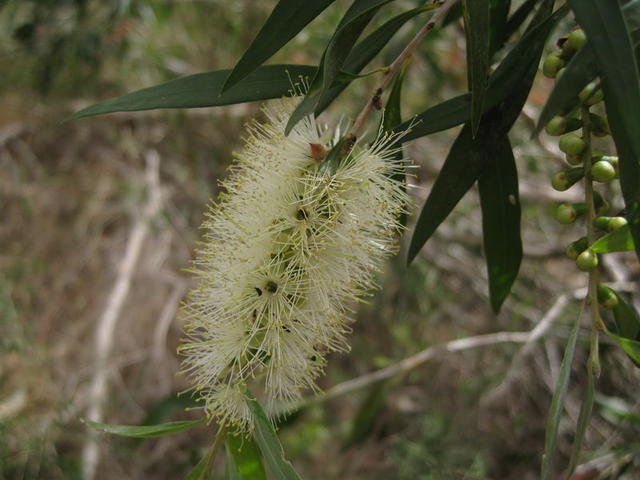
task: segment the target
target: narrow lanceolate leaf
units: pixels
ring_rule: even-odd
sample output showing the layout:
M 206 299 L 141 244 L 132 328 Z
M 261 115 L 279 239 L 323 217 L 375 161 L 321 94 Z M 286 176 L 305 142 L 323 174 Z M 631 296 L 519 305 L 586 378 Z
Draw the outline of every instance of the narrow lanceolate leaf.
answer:
M 560 419 L 564 408 L 564 404 L 568 388 L 571 370 L 571 366 L 575 352 L 579 328 L 585 305 L 584 302 L 572 328 L 566 345 L 558 379 L 555 386 L 547 421 L 545 436 L 545 444 L 541 472 L 541 480 L 548 480 L 551 478 L 555 456 Z
M 477 133 L 483 111 L 483 105 L 487 86 L 490 57 L 490 27 L 489 14 L 490 0 L 463 0 L 463 14 L 467 46 L 467 66 L 469 90 L 471 94 L 471 116 L 472 134 L 474 138 Z
M 426 242 L 475 182 L 480 174 L 485 160 L 485 156 L 481 149 L 475 148 L 470 127 L 468 123 L 462 130 L 453 144 L 442 168 L 419 215 L 411 240 L 408 252 L 408 264 L 411 263 Z
M 581 406 L 577 424 L 576 433 L 574 437 L 569 465 L 567 469 L 567 477 L 571 478 L 580 458 L 581 453 L 586 431 L 591 419 L 594 401 L 595 387 L 595 377 L 593 372 L 589 369 L 588 374 L 588 381 Z
M 520 5 L 507 21 L 504 30 L 501 43 L 496 46 L 496 50 L 502 47 L 509 39 L 522 25 L 534 9 L 538 2 L 538 0 L 527 0 Z
M 511 112 L 508 118 L 503 119 L 504 124 L 510 127 L 517 116 L 527 95 L 536 72 L 538 63 L 547 37 L 559 19 L 568 11 L 564 7 L 545 19 L 528 30 L 500 64 L 490 78 L 484 106 L 485 113 L 498 105 L 509 105 Z M 469 121 L 470 113 L 471 98 L 468 93 L 448 100 L 426 110 L 411 120 L 403 123 L 395 130 L 400 131 L 408 129 L 411 124 L 411 131 L 403 138 L 404 142 L 444 130 Z M 516 97 L 513 92 L 519 92 Z
M 273 426 L 260 404 L 254 399 L 249 399 L 248 403 L 251 410 L 255 426 L 253 433 L 253 437 L 261 452 L 265 463 L 274 479 L 279 480 L 301 480 L 300 476 L 298 475 L 289 461 L 285 459 L 284 452 Z
M 574 12 L 577 20 L 583 28 L 603 74 L 603 89 L 606 101 L 606 108 L 612 133 L 620 159 L 620 179 L 630 230 L 635 242 L 636 253 L 640 258 L 640 137 L 637 132 L 640 121 L 640 77 L 636 61 L 633 43 L 623 14 L 619 0 L 570 0 L 569 4 Z
M 292 87 L 291 82 L 303 77 L 313 76 L 317 69 L 311 66 L 303 65 L 281 64 L 260 67 L 222 95 L 221 88 L 230 70 L 219 70 L 187 76 L 100 102 L 78 111 L 66 119 L 67 121 L 79 118 L 115 112 L 147 110 L 165 108 L 195 108 L 227 105 L 281 97 L 290 93 Z
M 506 40 L 505 36 L 509 13 L 511 5 L 511 0 L 489 0 L 489 46 L 490 58 L 499 50 Z
M 628 225 L 625 225 L 611 232 L 597 240 L 591 247 L 594 252 L 599 253 L 605 253 L 627 251 L 631 251 L 635 249 L 634 240 L 632 237 L 631 232 Z
M 335 0 L 315 0 L 311 2 L 301 2 L 297 0 L 280 0 L 263 26 L 249 47 L 228 76 L 221 91 L 223 93 L 255 70 L 293 38 L 308 24 L 324 11 Z
M 486 159 L 484 167 L 478 181 L 482 213 L 483 241 L 488 273 L 490 300 L 493 310 L 497 313 L 508 295 L 517 276 L 522 258 L 522 244 L 520 232 L 520 219 L 521 213 L 518 190 L 518 175 L 510 142 L 505 133 L 497 142 Z
M 181 433 L 205 422 L 206 418 L 192 421 L 178 421 L 155 425 L 147 426 L 120 425 L 106 424 L 91 421 L 83 418 L 82 421 L 91 427 L 102 432 L 122 436 L 142 438 L 152 438 Z
M 240 435 L 228 435 L 226 443 L 227 459 L 227 480 L 266 480 L 266 473 L 262 464 L 262 460 L 259 451 L 252 438 L 247 438 Z
M 392 18 L 355 45 L 343 65 L 342 71 L 353 74 L 358 74 L 388 43 L 398 30 L 408 21 L 421 13 L 433 10 L 438 5 L 434 3 L 407 11 Z M 348 86 L 348 82 L 339 82 L 322 94 L 315 109 L 315 114 L 318 115 L 327 108 L 340 93 Z
M 613 340 L 617 343 L 638 368 L 640 366 L 640 341 L 634 340 L 616 335 L 609 331 L 605 329 L 605 333 Z
M 293 112 L 285 129 L 287 135 L 298 122 L 316 109 L 322 96 L 333 84 L 342 66 L 362 32 L 382 5 L 388 3 L 393 0 L 355 0 L 345 14 L 331 38 L 323 54 L 318 70 L 311 83 L 304 99 Z
M 622 337 L 634 340 L 640 340 L 640 316 L 633 306 L 626 302 L 624 298 L 617 293 L 618 301 L 617 305 L 613 308 L 613 312 L 616 328 L 616 333 Z

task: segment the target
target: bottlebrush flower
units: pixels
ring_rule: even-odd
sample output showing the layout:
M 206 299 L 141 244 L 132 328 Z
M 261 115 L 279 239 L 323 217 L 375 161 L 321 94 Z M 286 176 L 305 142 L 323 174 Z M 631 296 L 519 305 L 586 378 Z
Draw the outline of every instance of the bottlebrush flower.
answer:
M 384 260 L 397 251 L 398 233 L 403 229 L 397 221 L 409 201 L 401 182 L 393 177 L 402 167 L 390 146 L 397 137 L 383 137 L 369 146 L 355 145 L 333 173 L 322 168 L 330 133 L 319 128 L 312 115 L 301 121 L 288 136 L 284 135 L 285 126 L 297 100 L 281 99 L 264 108 L 267 123 L 252 122 L 243 151 L 236 156 L 217 202 L 211 207 L 203 224 L 205 235 L 194 264 L 194 273 L 200 277 L 185 306 L 187 342 L 180 347 L 185 371 L 190 375 L 208 416 L 245 431 L 252 428 L 251 415 L 245 401 L 247 382 L 256 379 L 262 382 L 269 402 L 293 400 L 305 389 L 316 389 L 315 380 L 323 371 L 326 354 L 332 351 L 348 351 L 345 335 L 350 331 L 351 304 L 375 287 L 375 275 Z

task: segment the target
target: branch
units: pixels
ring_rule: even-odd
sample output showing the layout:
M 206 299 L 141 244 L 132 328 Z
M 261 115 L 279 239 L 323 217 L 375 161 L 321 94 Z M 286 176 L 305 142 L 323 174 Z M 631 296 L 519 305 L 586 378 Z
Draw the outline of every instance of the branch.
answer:
M 115 329 L 129 291 L 132 277 L 148 234 L 149 226 L 149 220 L 159 212 L 161 201 L 161 195 L 159 185 L 159 154 L 154 151 L 149 151 L 146 155 L 146 161 L 145 182 L 148 194 L 148 200 L 141 213 L 133 225 L 126 247 L 124 255 L 118 266 L 116 280 L 106 302 L 106 306 L 98 321 L 95 339 L 95 369 L 88 394 L 88 405 L 87 418 L 97 422 L 103 422 L 104 406 L 108 391 L 109 361 L 113 347 Z M 99 446 L 92 431 L 83 450 L 83 479 L 90 480 L 94 478 L 99 458 Z
M 430 19 L 414 37 L 389 67 L 387 72 L 381 83 L 357 117 L 349 133 L 352 136 L 357 137 L 363 126 L 371 110 L 379 100 L 381 95 L 389 86 L 401 67 L 407 59 L 411 57 L 416 48 L 426 35 L 430 31 L 434 28 L 458 0 L 445 0 L 442 4 Z

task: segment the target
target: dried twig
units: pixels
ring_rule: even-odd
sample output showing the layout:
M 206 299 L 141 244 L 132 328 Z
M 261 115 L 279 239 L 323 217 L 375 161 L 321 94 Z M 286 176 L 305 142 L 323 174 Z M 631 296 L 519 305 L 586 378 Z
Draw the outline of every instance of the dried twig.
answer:
M 108 362 L 113 348 L 115 329 L 130 287 L 132 277 L 149 231 L 149 220 L 155 216 L 159 210 L 161 203 L 161 195 L 159 185 L 159 154 L 154 151 L 149 151 L 145 156 L 146 164 L 145 179 L 148 195 L 148 200 L 141 213 L 134 223 L 127 243 L 124 255 L 118 267 L 116 279 L 107 300 L 105 309 L 99 319 L 95 339 L 95 369 L 88 394 L 88 405 L 87 418 L 97 422 L 102 422 L 105 399 L 107 395 L 109 370 Z M 83 478 L 90 480 L 94 478 L 99 457 L 99 446 L 92 434 L 88 438 L 83 451 Z

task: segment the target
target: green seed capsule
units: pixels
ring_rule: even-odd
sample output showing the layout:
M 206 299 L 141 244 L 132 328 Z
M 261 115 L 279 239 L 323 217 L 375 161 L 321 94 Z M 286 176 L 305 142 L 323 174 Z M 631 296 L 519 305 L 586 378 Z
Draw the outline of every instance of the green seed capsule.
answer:
M 552 176 L 551 182 L 554 189 L 560 191 L 564 191 L 568 189 L 581 179 L 583 178 L 584 174 L 584 168 L 579 167 L 559 172 Z
M 569 244 L 566 250 L 566 255 L 570 258 L 574 260 L 577 258 L 580 253 L 587 249 L 588 245 L 588 241 L 586 236 L 585 236 Z
M 562 204 L 557 207 L 556 214 L 556 219 L 559 223 L 564 224 L 570 224 L 574 222 L 579 216 L 584 215 L 587 211 L 586 204 L 582 203 L 576 203 L 572 204 Z
M 593 179 L 599 182 L 609 182 L 615 178 L 616 174 L 615 168 L 609 162 L 605 161 L 599 161 L 592 165 L 591 171 L 591 175 Z
M 545 59 L 543 64 L 542 71 L 544 75 L 550 78 L 555 78 L 558 72 L 565 64 L 564 60 L 560 58 L 557 54 L 552 53 L 548 55 Z
M 555 80 L 558 81 L 559 81 L 564 74 L 567 68 L 563 67 L 556 73 Z
M 570 33 L 563 47 L 566 45 L 568 49 L 575 51 L 579 49 L 586 44 L 587 40 L 585 33 L 582 29 L 576 29 Z
M 585 143 L 579 136 L 575 134 L 570 133 L 564 135 L 560 138 L 559 145 L 560 150 L 568 154 L 573 155 L 577 155 L 583 152 L 586 147 Z
M 603 284 L 598 284 L 597 291 L 597 296 L 599 304 L 604 308 L 609 309 L 614 308 L 619 302 L 618 297 L 614 290 L 607 286 Z
M 587 105 L 594 105 L 603 100 L 604 96 L 603 92 L 598 86 L 595 82 L 590 82 L 579 92 L 578 96 L 581 102 Z
M 578 255 L 576 259 L 576 264 L 578 268 L 582 271 L 587 272 L 593 271 L 597 267 L 598 263 L 598 259 L 597 255 L 592 250 L 588 249 Z

